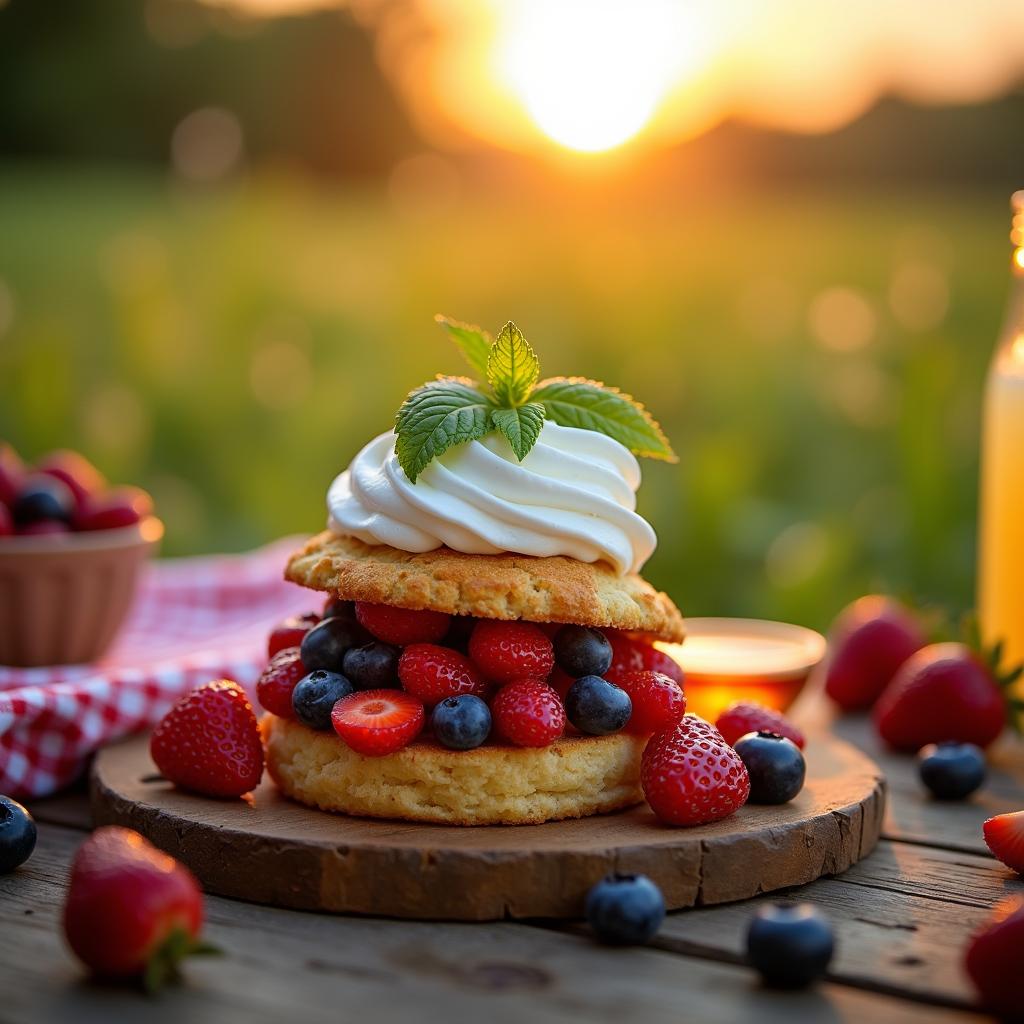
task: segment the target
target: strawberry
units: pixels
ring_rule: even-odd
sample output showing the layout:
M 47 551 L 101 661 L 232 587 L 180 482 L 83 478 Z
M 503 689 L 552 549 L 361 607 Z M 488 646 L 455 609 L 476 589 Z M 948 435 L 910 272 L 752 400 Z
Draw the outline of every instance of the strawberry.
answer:
M 825 686 L 826 693 L 842 710 L 853 711 L 871 707 L 906 660 L 928 642 L 921 624 L 908 608 L 891 598 L 872 594 L 859 599 L 844 609 L 834 622 L 829 634 L 829 653 Z
M 1024 811 L 999 814 L 986 820 L 983 825 L 984 839 L 994 856 L 1004 864 L 1016 872 L 1024 874 Z
M 470 637 L 468 650 L 470 658 L 490 679 L 503 683 L 522 678 L 545 680 L 555 666 L 552 640 L 536 624 L 520 621 L 504 621 L 483 619 L 477 622 Z
M 152 758 L 158 769 L 168 780 L 185 789 L 215 797 L 238 797 L 259 785 L 264 763 L 262 744 L 254 711 L 243 689 L 233 680 L 219 680 L 200 686 L 180 699 L 158 723 L 151 737 L 150 750 Z
M 496 732 L 504 739 L 518 746 L 531 747 L 547 747 L 563 734 L 566 722 L 566 714 L 561 701 L 555 691 L 544 683 L 534 679 L 521 679 L 507 683 L 495 696 L 491 708 L 493 723 Z
M 51 476 L 62 481 L 73 493 L 77 510 L 82 510 L 91 499 L 106 488 L 107 482 L 100 472 L 81 454 L 70 450 L 58 450 L 48 454 L 35 467 L 36 472 Z
M 398 661 L 398 675 L 404 689 L 420 699 L 429 708 L 447 698 L 465 694 L 484 695 L 486 688 L 485 681 L 477 669 L 465 656 L 454 650 L 432 644 L 412 644 L 405 649 Z
M 156 848 L 135 831 L 116 826 L 106 826 L 93 832 L 78 849 L 72 863 L 63 921 L 66 938 L 75 955 L 96 974 L 105 977 L 143 977 L 147 988 L 152 991 L 177 976 L 178 965 L 185 956 L 216 951 L 199 940 L 204 915 L 201 890 L 189 870 Z
M 292 695 L 296 685 L 307 673 L 298 647 L 289 647 L 281 650 L 272 656 L 256 683 L 256 692 L 259 703 L 266 710 L 282 718 L 295 718 L 292 703 Z
M 121 528 L 135 524 L 153 512 L 153 501 L 148 493 L 137 487 L 124 486 L 85 499 L 75 518 L 75 528 L 80 531 L 92 531 Z
M 681 721 L 686 709 L 686 698 L 683 690 L 675 680 L 660 672 L 648 670 L 627 672 L 620 676 L 617 683 L 630 697 L 632 704 L 632 713 L 624 731 L 637 735 L 647 735 L 673 729 Z
M 547 685 L 553 689 L 564 702 L 565 697 L 569 689 L 576 680 L 563 670 L 556 665 L 546 680 Z
M 355 613 L 357 621 L 377 639 L 393 645 L 402 646 L 417 643 L 436 643 L 444 637 L 450 627 L 451 615 L 429 610 L 413 610 L 363 602 L 355 602 Z
M 382 756 L 393 753 L 407 746 L 421 731 L 424 725 L 425 715 L 423 702 L 411 694 L 391 688 L 355 692 L 339 700 L 335 705 L 331 716 L 334 730 L 354 752 L 370 757 Z
M 642 671 L 655 671 L 667 676 L 676 682 L 679 686 L 683 686 L 684 678 L 683 670 L 676 661 L 663 651 L 644 640 L 616 630 L 604 630 L 605 635 L 611 644 L 613 651 L 612 663 L 604 678 L 621 686 L 620 679 L 629 672 Z
M 743 736 L 750 732 L 765 731 L 776 733 L 789 739 L 801 749 L 805 746 L 806 740 L 804 734 L 779 712 L 754 702 L 735 702 L 721 713 L 716 722 L 716 726 L 726 741 L 731 747 Z
M 692 715 L 686 715 L 675 729 L 655 735 L 648 742 L 641 759 L 641 781 L 646 798 L 656 816 L 665 824 L 687 826 L 701 825 L 727 817 L 744 805 L 749 795 L 750 780 L 744 763 L 713 725 Z
M 310 612 L 302 615 L 288 617 L 276 625 L 268 637 L 268 658 L 272 658 L 282 650 L 292 647 L 298 648 L 304 636 L 311 628 L 319 623 L 320 617 L 315 613 Z
M 984 748 L 992 743 L 1002 731 L 1007 722 L 1006 704 L 995 675 L 977 654 L 962 643 L 941 643 L 924 647 L 907 660 L 879 699 L 874 710 L 874 722 L 879 735 L 894 749 L 913 753 L 927 744 L 948 741 L 970 742 Z
M 1018 975 L 1021 951 L 1024 947 L 1024 899 L 1016 897 L 1005 900 L 996 907 L 990 921 L 973 935 L 966 949 L 965 968 L 979 994 L 980 1001 L 986 1009 L 1004 1019 L 1018 1020 L 1021 1014 L 1020 987 Z

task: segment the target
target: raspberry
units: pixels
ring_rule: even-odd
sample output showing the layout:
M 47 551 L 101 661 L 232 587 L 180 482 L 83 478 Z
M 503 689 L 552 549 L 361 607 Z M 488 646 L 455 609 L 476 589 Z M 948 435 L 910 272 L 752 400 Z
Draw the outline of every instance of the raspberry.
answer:
M 302 661 L 298 647 L 290 647 L 282 650 L 273 656 L 256 683 L 256 693 L 259 702 L 264 709 L 280 717 L 292 719 L 295 717 L 292 705 L 292 694 L 296 685 L 307 673 Z
M 534 679 L 519 679 L 505 685 L 494 698 L 491 709 L 495 729 L 500 736 L 517 746 L 534 747 L 546 747 L 553 743 L 564 731 L 566 720 L 565 710 L 557 694 L 547 685 Z
M 274 627 L 268 638 L 268 657 L 272 658 L 280 651 L 290 647 L 299 647 L 305 634 L 321 620 L 315 613 L 307 613 L 302 615 L 287 618 Z
M 358 622 L 376 638 L 390 644 L 402 646 L 418 643 L 436 643 L 444 637 L 450 627 L 451 615 L 429 610 L 412 610 L 362 602 L 356 602 L 355 613 Z
M 625 731 L 638 735 L 647 735 L 672 729 L 681 721 L 686 709 L 686 697 L 681 687 L 665 674 L 656 671 L 642 670 L 623 674 L 616 682 L 630 696 L 632 703 L 632 714 Z
M 648 742 L 641 760 L 641 780 L 646 798 L 656 816 L 665 824 L 687 826 L 701 825 L 727 817 L 743 806 L 749 796 L 750 780 L 743 762 L 714 726 L 692 715 L 686 715 L 674 730 L 654 735 Z
M 788 721 L 782 714 L 755 702 L 735 702 L 723 711 L 715 723 L 726 742 L 733 746 L 743 736 L 750 732 L 769 731 L 790 739 L 797 746 L 803 750 L 806 741 L 802 732 Z
M 536 624 L 516 621 L 481 620 L 476 624 L 469 642 L 469 656 L 489 678 L 502 683 L 521 678 L 546 679 L 554 667 L 553 643 Z
M 416 696 L 392 689 L 355 692 L 337 702 L 331 716 L 333 727 L 342 740 L 355 752 L 369 757 L 384 756 L 404 748 L 419 734 L 424 725 L 425 715 L 423 704 Z
M 398 676 L 405 690 L 422 700 L 428 708 L 448 698 L 464 694 L 484 695 L 486 687 L 485 681 L 475 666 L 464 656 L 457 651 L 432 644 L 412 644 L 405 649 L 398 661 Z
M 609 680 L 621 685 L 620 680 L 626 673 L 645 670 L 659 672 L 667 676 L 682 687 L 684 679 L 683 672 L 678 663 L 662 650 L 643 640 L 615 630 L 606 630 L 605 634 L 612 647 L 613 655 L 611 666 L 604 675 Z

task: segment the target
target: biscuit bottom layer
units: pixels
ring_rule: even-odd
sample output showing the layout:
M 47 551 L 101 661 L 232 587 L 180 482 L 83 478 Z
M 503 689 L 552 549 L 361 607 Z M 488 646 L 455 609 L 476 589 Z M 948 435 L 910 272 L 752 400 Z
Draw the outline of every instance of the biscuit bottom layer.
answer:
M 547 748 L 487 745 L 470 751 L 451 751 L 428 740 L 420 740 L 393 754 L 373 759 L 353 752 L 336 734 L 317 731 L 267 713 L 261 721 L 269 772 L 280 789 L 291 798 L 319 809 L 360 816 L 454 825 L 531 824 L 614 811 L 643 802 L 639 764 L 646 738 L 620 734 L 601 737 L 563 737 Z

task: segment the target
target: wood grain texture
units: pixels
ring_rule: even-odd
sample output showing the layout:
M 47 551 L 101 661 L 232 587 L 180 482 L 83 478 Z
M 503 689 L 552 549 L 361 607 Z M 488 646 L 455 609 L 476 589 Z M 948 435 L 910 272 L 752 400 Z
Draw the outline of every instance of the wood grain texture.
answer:
M 830 982 L 804 993 L 771 992 L 760 987 L 749 969 L 659 949 L 606 949 L 581 936 L 508 923 L 476 925 L 389 921 L 305 914 L 207 896 L 207 935 L 226 955 L 187 963 L 185 983 L 152 1000 L 133 988 L 88 982 L 60 940 L 60 916 L 70 858 L 84 833 L 42 823 L 36 854 L 23 868 L 0 878 L 0 984 L 5 992 L 0 1018 L 11 1024 L 118 1024 L 145 1020 L 151 1024 L 178 1024 L 182 1021 L 216 1021 L 220 1024 L 269 1024 L 288 1019 L 323 1023 L 359 1019 L 389 1024 L 412 1020 L 443 1020 L 456 1024 L 493 1024 L 601 1022 L 788 1024 L 793 1021 L 967 1023 L 987 1018 L 883 996 Z M 674 920 L 706 920 L 740 908 L 727 907 L 675 915 Z
M 127 824 L 191 867 L 210 892 L 281 906 L 436 920 L 491 920 L 509 917 L 579 917 L 587 889 L 610 871 L 646 873 L 662 888 L 669 908 L 729 902 L 844 871 L 871 851 L 877 842 L 884 812 L 884 784 L 878 767 L 851 746 L 828 738 L 813 739 L 807 748 L 808 782 L 796 800 L 782 807 L 748 806 L 729 819 L 696 829 L 670 829 L 660 826 L 646 807 L 608 816 L 522 827 L 457 828 L 359 819 L 322 813 L 288 801 L 266 780 L 248 801 L 216 801 L 180 792 L 156 775 L 143 737 L 101 751 L 92 770 L 92 803 L 95 822 Z
M 838 937 L 837 952 L 829 977 L 854 986 L 953 1007 L 970 1007 L 975 997 L 961 964 L 967 937 L 990 918 L 992 906 L 1007 896 L 1024 894 L 1024 882 L 986 858 L 883 840 L 874 854 L 838 878 L 820 880 L 783 897 L 785 902 L 810 900 L 832 920 Z M 758 907 L 778 897 L 764 897 L 740 904 L 670 915 L 658 936 L 658 945 L 685 954 L 710 956 L 740 963 L 750 916 Z
M 815 692 L 803 696 L 798 707 L 801 724 L 813 732 L 827 731 L 847 741 L 865 753 L 881 767 L 887 779 L 889 801 L 882 834 L 888 838 L 988 855 L 982 832 L 983 821 L 992 815 L 1024 809 L 1024 743 L 1008 732 L 988 750 L 989 774 L 982 788 L 967 800 L 954 802 L 934 800 L 920 783 L 915 756 L 891 751 L 879 740 L 868 715 L 838 715 Z

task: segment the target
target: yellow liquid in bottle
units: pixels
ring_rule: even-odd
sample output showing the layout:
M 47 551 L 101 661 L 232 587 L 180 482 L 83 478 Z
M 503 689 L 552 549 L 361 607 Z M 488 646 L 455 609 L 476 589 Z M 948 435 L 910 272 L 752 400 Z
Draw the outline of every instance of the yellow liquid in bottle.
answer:
M 986 390 L 984 413 L 980 522 L 979 582 L 979 615 L 984 642 L 990 645 L 999 640 L 1005 643 L 1004 666 L 1011 667 L 1024 661 L 1024 331 L 1011 337 L 1000 349 L 991 370 Z

